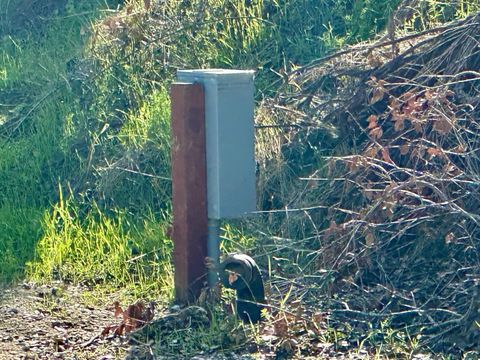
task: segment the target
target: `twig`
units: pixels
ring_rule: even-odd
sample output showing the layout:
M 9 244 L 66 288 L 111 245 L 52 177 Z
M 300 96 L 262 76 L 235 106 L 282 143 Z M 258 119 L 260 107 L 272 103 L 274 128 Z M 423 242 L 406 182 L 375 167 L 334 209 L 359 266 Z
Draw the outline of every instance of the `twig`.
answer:
M 451 29 L 457 26 L 463 22 L 456 22 L 448 25 L 437 27 L 412 34 L 396 39 L 387 41 L 372 45 L 366 46 L 353 47 L 345 50 L 334 53 L 312 61 L 306 65 L 298 68 L 294 70 L 287 74 L 288 78 L 310 69 L 330 60 L 334 59 L 341 56 L 360 51 L 370 51 L 375 49 L 392 45 L 402 42 L 410 40 L 427 35 L 444 31 Z

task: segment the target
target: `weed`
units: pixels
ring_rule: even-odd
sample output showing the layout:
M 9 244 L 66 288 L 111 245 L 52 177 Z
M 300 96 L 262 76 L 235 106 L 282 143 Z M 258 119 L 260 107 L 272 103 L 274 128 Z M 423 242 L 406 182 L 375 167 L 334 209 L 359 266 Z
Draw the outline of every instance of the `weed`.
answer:
M 29 263 L 28 269 L 31 279 L 42 281 L 57 279 L 69 282 L 84 283 L 91 286 L 108 284 L 111 289 L 122 287 L 127 288 L 129 292 L 137 296 L 143 295 L 149 297 L 160 294 L 165 299 L 170 298 L 172 291 L 170 261 L 171 243 L 165 236 L 164 230 L 155 218 L 145 218 L 143 222 L 133 222 L 124 214 L 119 213 L 113 218 L 109 218 L 97 208 L 80 217 L 78 209 L 72 202 L 61 200 L 52 213 L 46 213 L 43 221 L 44 233 L 38 244 L 35 260 Z

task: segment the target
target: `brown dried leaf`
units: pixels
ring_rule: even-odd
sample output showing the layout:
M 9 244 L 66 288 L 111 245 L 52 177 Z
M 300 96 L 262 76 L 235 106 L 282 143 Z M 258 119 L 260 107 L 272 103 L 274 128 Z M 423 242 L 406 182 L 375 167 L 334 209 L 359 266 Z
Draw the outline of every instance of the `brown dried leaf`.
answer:
M 383 135 L 383 131 L 382 128 L 378 127 L 377 127 L 373 129 L 369 132 L 370 136 L 376 139 L 380 139 Z
M 321 312 L 317 312 L 312 315 L 312 319 L 313 323 L 317 324 L 322 323 L 325 321 L 325 314 Z
M 356 156 L 354 156 L 347 160 L 347 166 L 350 172 L 355 172 L 361 165 L 361 161 L 360 157 Z
M 366 246 L 370 248 L 371 247 L 375 244 L 375 237 L 372 232 L 368 231 L 365 237 L 366 245 Z
M 428 91 L 427 89 L 424 95 L 427 100 L 431 100 L 435 97 L 436 93 L 433 90 L 429 89 Z
M 123 315 L 124 312 L 120 305 L 118 301 L 115 301 L 113 305 L 114 305 L 114 317 L 117 318 L 121 315 Z
M 288 321 L 283 316 L 278 319 L 274 321 L 274 329 L 275 335 L 277 335 L 279 337 L 285 337 L 288 335 L 289 327 Z
M 368 124 L 369 122 L 368 128 L 370 129 L 374 128 L 378 126 L 377 123 L 378 118 L 377 116 L 372 114 L 367 118 Z
M 389 154 L 389 152 L 388 148 L 383 147 L 381 153 L 382 151 L 382 157 L 384 161 L 392 164 L 394 163 Z
M 430 155 L 430 159 L 431 158 L 438 156 L 441 156 L 443 153 L 441 149 L 438 148 L 434 148 L 432 147 L 427 149 L 427 153 Z
M 115 328 L 114 335 L 119 336 L 121 336 L 126 333 L 126 326 L 123 322 L 122 324 Z
M 404 130 L 404 120 L 403 118 L 396 121 L 395 120 L 394 127 L 395 131 L 400 131 Z
M 415 130 L 419 133 L 423 133 L 423 129 L 421 124 L 422 123 L 418 121 L 414 121 L 413 124 Z
M 110 326 L 106 326 L 102 331 L 100 336 L 103 337 L 105 337 L 109 335 L 109 334 L 112 330 L 116 330 L 117 326 L 118 325 L 108 325 Z
M 384 88 L 379 86 L 379 87 L 374 88 L 373 91 L 372 96 L 369 102 L 370 105 L 372 105 L 380 101 L 384 98 L 385 93 L 385 89 Z
M 446 135 L 451 131 L 453 127 L 451 123 L 448 119 L 444 118 L 440 118 L 440 119 L 435 120 L 433 124 L 433 129 L 442 135 Z
M 364 153 L 365 156 L 373 158 L 377 156 L 378 150 L 376 146 L 371 146 L 367 148 Z
M 400 148 L 400 154 L 403 155 L 403 156 L 408 154 L 410 150 L 410 147 L 408 143 L 403 144 Z
M 238 280 L 239 276 L 237 273 L 233 272 L 229 272 L 228 279 L 229 284 L 231 285 Z
M 334 220 L 331 220 L 330 223 L 329 227 L 325 230 L 325 235 L 328 236 L 334 234 L 339 230 L 339 226 L 337 224 Z
M 401 104 L 401 103 L 399 99 L 395 97 L 391 97 L 391 99 L 389 104 L 390 110 L 391 108 L 392 113 L 395 112 L 400 112 Z
M 383 65 L 383 61 L 381 59 L 378 55 L 375 55 L 371 52 L 369 52 L 367 56 L 367 62 L 370 66 L 374 67 L 378 67 L 382 65 Z

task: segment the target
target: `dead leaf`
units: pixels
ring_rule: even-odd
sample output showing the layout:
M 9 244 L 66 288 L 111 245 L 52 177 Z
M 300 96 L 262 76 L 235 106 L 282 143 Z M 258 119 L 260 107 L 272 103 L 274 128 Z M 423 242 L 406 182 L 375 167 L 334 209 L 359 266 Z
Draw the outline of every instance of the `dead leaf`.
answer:
M 423 133 L 423 129 L 420 121 L 413 121 L 413 125 L 415 130 L 419 133 Z
M 394 127 L 395 131 L 402 131 L 404 128 L 405 127 L 404 122 L 404 118 L 401 118 L 394 122 Z
M 373 89 L 373 91 L 372 96 L 369 102 L 370 105 L 372 105 L 380 101 L 384 98 L 385 93 L 385 89 L 382 87 L 377 87 Z
M 381 59 L 378 55 L 375 55 L 371 52 L 369 52 L 367 56 L 367 61 L 370 66 L 374 67 L 378 67 L 382 65 L 383 65 L 383 61 Z
M 108 325 L 110 326 L 106 326 L 102 331 L 100 336 L 104 337 L 108 336 L 108 335 L 110 332 L 118 327 L 117 325 Z
M 289 325 L 288 322 L 284 316 L 283 316 L 278 319 L 274 321 L 274 331 L 276 336 L 281 337 L 286 337 L 288 334 L 289 329 Z
M 123 310 L 120 305 L 118 301 L 115 301 L 114 304 L 114 317 L 117 318 L 121 315 L 123 314 Z
M 149 0 L 144 0 L 144 4 L 145 10 L 147 10 L 148 11 L 151 7 L 151 1 Z
M 382 151 L 382 157 L 384 161 L 392 164 L 394 163 L 389 154 L 389 152 L 388 148 L 383 147 L 381 153 Z
M 239 277 L 237 273 L 233 272 L 229 272 L 228 279 L 229 284 L 231 285 L 238 280 Z
M 430 159 L 431 158 L 438 156 L 441 156 L 443 154 L 441 149 L 437 148 L 434 148 L 432 147 L 427 149 L 427 153 L 430 155 Z
M 365 237 L 366 245 L 366 246 L 370 248 L 371 247 L 375 244 L 375 237 L 372 232 L 368 231 Z
M 436 119 L 433 124 L 433 129 L 437 132 L 442 135 L 446 135 L 452 130 L 453 126 L 449 120 L 445 118 L 440 118 L 442 119 Z
M 378 118 L 377 116 L 372 114 L 367 118 L 368 124 L 369 122 L 368 128 L 371 129 L 372 129 L 378 126 L 377 123 Z
M 383 130 L 379 127 L 377 127 L 373 129 L 369 132 L 370 136 L 376 139 L 380 139 L 383 135 Z
M 429 89 L 428 91 L 427 89 L 424 95 L 427 100 L 431 100 L 434 99 L 434 98 L 436 94 L 433 90 Z
M 312 319 L 313 323 L 317 324 L 322 323 L 325 321 L 325 314 L 321 312 L 317 312 L 312 315 Z
M 390 101 L 389 106 L 392 112 L 398 112 L 400 111 L 401 103 L 399 99 L 395 97 L 392 96 Z
M 106 336 L 113 331 L 115 336 L 120 336 L 142 327 L 153 319 L 154 316 L 155 302 L 150 302 L 147 308 L 142 301 L 138 301 L 134 304 L 128 306 L 126 310 L 123 311 L 118 301 L 114 301 L 115 319 L 122 315 L 122 322 L 118 325 L 110 325 L 104 328 L 100 336 Z
M 371 146 L 367 148 L 364 153 L 367 157 L 375 158 L 378 152 L 378 148 L 375 146 Z
M 403 144 L 400 148 L 400 154 L 403 156 L 407 155 L 409 153 L 410 149 L 410 148 L 409 144 L 405 143 L 407 144 Z
M 355 172 L 361 165 L 361 160 L 359 156 L 354 156 L 347 160 L 347 166 L 350 172 Z

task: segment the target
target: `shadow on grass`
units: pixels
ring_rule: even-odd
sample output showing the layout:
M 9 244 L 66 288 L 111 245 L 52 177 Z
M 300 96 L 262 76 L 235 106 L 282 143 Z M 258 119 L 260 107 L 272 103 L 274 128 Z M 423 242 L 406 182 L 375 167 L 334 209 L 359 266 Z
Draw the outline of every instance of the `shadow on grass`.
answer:
M 44 212 L 40 209 L 36 208 L 19 207 L 11 205 L 4 205 L 0 207 L 0 286 L 6 285 L 21 279 L 24 276 L 25 264 L 34 259 L 35 248 L 41 236 L 41 223 Z

